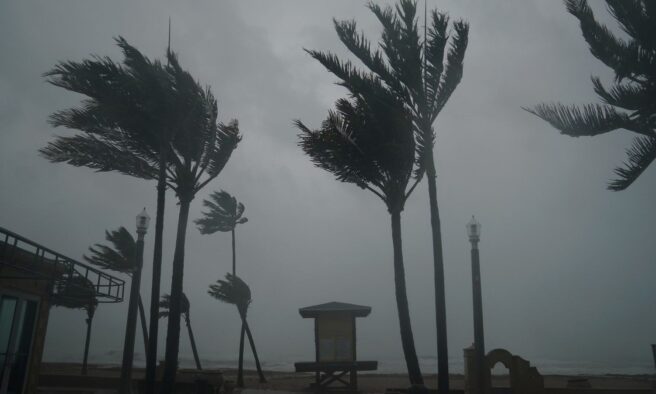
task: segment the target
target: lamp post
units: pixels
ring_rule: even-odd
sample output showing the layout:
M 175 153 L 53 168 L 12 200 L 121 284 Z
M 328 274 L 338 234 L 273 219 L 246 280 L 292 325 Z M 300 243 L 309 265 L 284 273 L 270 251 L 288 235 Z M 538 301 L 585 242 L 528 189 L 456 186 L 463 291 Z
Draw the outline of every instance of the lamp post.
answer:
M 485 353 L 483 322 L 481 281 L 478 243 L 480 239 L 481 225 L 473 216 L 471 220 L 466 226 L 467 232 L 471 246 L 472 283 L 473 293 L 474 335 L 474 341 L 478 392 L 482 394 L 486 392 L 486 382 Z
M 149 216 L 144 208 L 142 212 L 136 217 L 136 230 L 138 237 L 136 245 L 136 265 L 135 270 L 132 274 L 132 278 L 129 299 L 128 313 L 124 343 L 121 373 L 120 394 L 126 394 L 130 392 L 131 376 L 132 370 L 136 329 L 138 306 L 142 265 L 143 261 L 144 239 L 150 220 Z

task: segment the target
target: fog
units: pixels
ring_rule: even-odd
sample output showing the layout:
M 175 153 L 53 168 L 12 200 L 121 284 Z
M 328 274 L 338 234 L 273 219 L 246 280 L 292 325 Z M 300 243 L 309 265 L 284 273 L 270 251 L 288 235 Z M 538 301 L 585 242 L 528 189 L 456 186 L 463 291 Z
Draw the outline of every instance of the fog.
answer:
M 69 130 L 53 129 L 46 123 L 49 113 L 78 104 L 80 97 L 47 84 L 40 75 L 61 60 L 80 60 L 94 53 L 122 59 L 112 37 L 120 35 L 152 58 L 163 58 L 167 44 L 168 17 L 172 20 L 171 45 L 183 64 L 200 82 L 210 85 L 219 101 L 220 120 L 238 119 L 244 138 L 221 175 L 198 194 L 191 207 L 190 219 L 201 217 L 202 200 L 215 190 L 227 190 L 245 204 L 249 222 L 237 228 L 237 272 L 250 284 L 254 299 L 248 317 L 264 367 L 314 358 L 312 321 L 299 317 L 298 308 L 333 300 L 371 306 L 371 315 L 358 321 L 358 354 L 361 359 L 403 360 L 394 293 L 390 220 L 386 208 L 375 196 L 314 167 L 298 146 L 293 118 L 317 127 L 336 98 L 346 94 L 334 77 L 302 50 L 306 48 L 334 51 L 341 56 L 349 56 L 334 32 L 331 19 L 355 19 L 372 41 L 379 40 L 380 24 L 362 1 L 207 1 L 187 2 L 24 1 L 0 3 L 0 225 L 78 260 L 91 244 L 103 241 L 105 229 L 134 228 L 134 218 L 144 206 L 155 217 L 155 183 L 48 162 L 36 152 L 55 136 L 72 134 Z M 613 75 L 589 53 L 576 21 L 559 1 L 428 1 L 428 5 L 469 21 L 471 28 L 463 80 L 435 124 L 438 189 L 444 245 L 449 355 L 453 365 L 462 364 L 462 350 L 473 342 L 471 273 L 465 225 L 474 213 L 483 226 L 480 246 L 486 348 L 504 347 L 543 368 L 549 359 L 599 365 L 602 370 L 617 366 L 649 366 L 656 328 L 654 239 L 656 170 L 650 168 L 625 192 L 610 192 L 604 188 L 632 139 L 627 131 L 590 138 L 569 138 L 520 108 L 551 100 L 575 104 L 597 102 L 589 77 L 594 74 L 608 82 Z M 233 360 L 237 357 L 239 321 L 235 308 L 208 297 L 207 287 L 231 269 L 230 234 L 203 235 L 189 223 L 183 288 L 191 303 L 191 320 L 203 360 Z M 433 272 L 427 189 L 423 181 L 407 202 L 402 221 L 407 287 L 418 356 L 428 359 L 436 355 Z M 56 308 L 51 312 L 45 351 L 45 360 L 82 360 L 85 312 Z M 102 304 L 96 313 L 89 360 L 120 362 L 127 304 Z M 177 209 L 173 193 L 167 195 L 162 293 L 169 293 Z M 147 236 L 141 293 L 149 306 L 153 228 Z M 192 358 L 188 338 L 181 337 L 181 358 Z M 159 357 L 163 357 L 166 324 L 161 323 Z M 599 2 L 594 8 L 603 20 L 613 22 Z M 139 333 L 135 351 L 144 352 Z

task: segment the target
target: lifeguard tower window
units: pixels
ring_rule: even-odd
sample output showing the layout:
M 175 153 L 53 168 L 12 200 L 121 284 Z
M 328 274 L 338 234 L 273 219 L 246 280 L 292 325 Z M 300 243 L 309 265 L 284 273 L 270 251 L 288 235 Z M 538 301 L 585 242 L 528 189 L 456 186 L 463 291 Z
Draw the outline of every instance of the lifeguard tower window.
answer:
M 321 316 L 317 317 L 317 325 L 319 345 L 319 361 L 354 361 L 354 354 L 353 341 L 354 335 L 353 324 L 354 324 L 352 315 L 344 313 L 338 313 L 334 314 Z

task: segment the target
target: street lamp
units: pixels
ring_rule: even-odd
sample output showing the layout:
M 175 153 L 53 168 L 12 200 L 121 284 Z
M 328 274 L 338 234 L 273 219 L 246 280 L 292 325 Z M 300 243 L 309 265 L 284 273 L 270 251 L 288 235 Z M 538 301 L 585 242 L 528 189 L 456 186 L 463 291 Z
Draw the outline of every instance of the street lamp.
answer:
M 147 231 L 150 220 L 150 216 L 146 212 L 145 207 L 141 213 L 136 216 L 136 230 L 138 238 L 136 244 L 136 265 L 132 277 L 129 299 L 128 313 L 124 343 L 121 373 L 120 394 L 126 394 L 130 392 L 131 376 L 132 370 L 136 329 L 141 273 L 143 261 L 144 237 Z
M 471 246 L 472 281 L 473 295 L 474 329 L 474 343 L 476 364 L 478 392 L 482 394 L 486 392 L 486 372 L 484 335 L 483 326 L 482 297 L 479 254 L 478 244 L 480 240 L 481 225 L 473 215 L 471 220 L 466 226 L 467 232 Z

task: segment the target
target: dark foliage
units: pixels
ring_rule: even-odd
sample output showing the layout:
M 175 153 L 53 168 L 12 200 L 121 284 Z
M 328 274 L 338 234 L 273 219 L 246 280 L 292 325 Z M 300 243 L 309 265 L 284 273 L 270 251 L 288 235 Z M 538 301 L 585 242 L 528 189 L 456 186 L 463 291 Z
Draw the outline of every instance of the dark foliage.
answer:
M 624 129 L 637 134 L 631 147 L 627 151 L 627 158 L 623 166 L 615 170 L 616 178 L 608 183 L 609 190 L 619 191 L 628 188 L 647 168 L 656 158 L 656 7 L 651 0 L 624 1 L 618 0 L 606 0 L 608 9 L 629 39 L 619 38 L 596 20 L 591 8 L 585 0 L 566 0 L 567 10 L 579 20 L 582 33 L 590 49 L 591 54 L 614 71 L 616 81 L 609 87 L 605 86 L 598 77 L 592 77 L 592 83 L 595 92 L 604 104 L 591 104 L 580 107 L 560 104 L 541 104 L 534 107 L 525 109 L 548 122 L 564 134 L 575 137 L 584 136 L 594 136 L 620 129 Z

